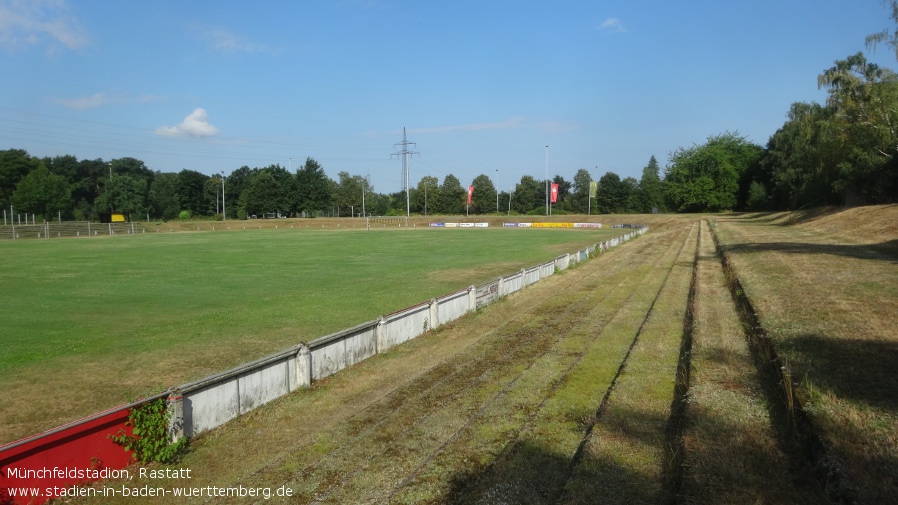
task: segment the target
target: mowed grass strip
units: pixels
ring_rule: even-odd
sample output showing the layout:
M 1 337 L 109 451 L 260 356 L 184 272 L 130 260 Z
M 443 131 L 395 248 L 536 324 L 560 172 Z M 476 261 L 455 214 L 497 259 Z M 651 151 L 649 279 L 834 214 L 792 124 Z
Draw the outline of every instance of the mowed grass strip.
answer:
M 5 296 L 0 312 L 4 344 L 0 350 L 0 444 L 153 392 L 210 374 L 456 289 L 542 262 L 619 234 L 620 230 L 416 230 L 361 231 L 268 230 L 169 234 L 59 240 L 0 242 L 0 275 Z
M 681 343 L 697 244 L 698 227 L 697 223 L 691 228 L 675 261 L 639 331 L 638 337 L 608 398 L 586 437 L 579 459 L 566 485 L 561 503 L 659 503 L 664 496 L 663 484 L 670 454 L 665 430 L 670 416 Z
M 780 360 L 799 384 L 795 392 L 828 450 L 825 459 L 816 461 L 838 478 L 829 480 L 828 494 L 864 503 L 893 503 L 898 487 L 898 331 L 898 257 L 886 245 L 896 243 L 898 211 L 892 206 L 879 209 L 877 245 L 870 245 L 869 237 L 853 239 L 842 225 L 838 239 L 814 229 L 814 221 L 788 227 L 768 223 L 768 219 L 729 218 L 717 220 L 719 236 L 768 336 L 773 340 Z M 828 217 L 828 228 L 836 225 L 838 215 Z M 845 219 L 850 219 L 852 212 L 845 212 Z
M 641 280 L 620 304 L 610 307 L 611 316 L 603 326 L 594 329 L 592 336 L 593 342 L 579 360 L 550 389 L 526 423 L 489 466 L 479 470 L 477 466 L 458 465 L 447 501 L 462 503 L 552 503 L 559 498 L 570 472 L 571 463 L 588 427 L 594 422 L 594 414 L 616 375 L 655 297 L 683 245 L 684 233 L 679 229 L 647 237 L 653 247 L 647 247 L 641 240 L 630 247 L 637 247 L 644 263 L 628 271 Z
M 558 294 L 552 305 L 541 307 L 542 317 L 549 319 L 540 330 L 554 336 L 555 341 L 550 349 L 538 357 L 497 395 L 493 401 L 486 405 L 460 430 L 448 440 L 392 492 L 390 501 L 394 503 L 476 502 L 478 493 L 492 482 L 492 468 L 518 449 L 523 434 L 531 430 L 544 406 L 575 367 L 579 365 L 592 348 L 605 344 L 597 335 L 656 271 L 645 264 L 646 243 L 630 244 L 635 253 L 629 258 L 615 258 L 615 270 L 610 272 L 597 265 L 593 268 L 581 267 L 565 275 L 583 276 L 577 283 L 577 289 Z M 560 311 L 561 306 L 576 307 L 578 318 L 562 329 L 551 323 L 556 320 L 566 318 L 570 309 Z M 597 271 L 605 273 L 595 280 Z
M 777 410 L 769 401 L 746 336 L 730 295 L 707 221 L 703 220 L 697 271 L 691 365 L 692 369 L 684 434 L 683 481 L 679 499 L 683 503 L 711 504 L 720 503 L 754 503 L 777 504 L 824 503 L 826 499 L 817 483 L 810 480 L 808 465 L 793 461 L 783 449 L 791 447 L 787 440 L 778 439 L 771 420 L 771 411 Z M 785 421 L 780 412 L 779 422 Z

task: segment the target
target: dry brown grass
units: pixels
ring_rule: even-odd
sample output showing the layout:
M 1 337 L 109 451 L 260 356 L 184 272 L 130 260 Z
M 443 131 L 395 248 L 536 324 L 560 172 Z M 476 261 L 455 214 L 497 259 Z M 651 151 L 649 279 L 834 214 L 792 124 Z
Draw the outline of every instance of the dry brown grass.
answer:
M 753 359 L 749 344 L 729 293 L 707 222 L 703 222 L 701 249 L 699 253 L 695 300 L 695 324 L 693 336 L 691 385 L 688 396 L 687 425 L 684 431 L 685 458 L 681 503 L 817 503 L 825 499 L 816 483 L 811 479 L 807 465 L 790 461 L 790 448 L 786 440 L 779 438 L 771 420 L 772 388 L 763 382 L 769 378 L 757 368 L 757 360 Z
M 894 240 L 895 205 L 870 209 L 856 209 L 816 217 L 795 226 L 776 226 L 753 219 L 735 218 L 720 219 L 718 229 L 745 288 L 768 334 L 773 338 L 781 361 L 800 385 L 796 392 L 827 450 L 816 459 L 837 477 L 828 482 L 831 495 L 868 503 L 883 503 L 894 499 L 898 483 L 898 369 L 898 299 L 898 259 L 885 248 L 873 245 Z M 875 238 L 862 237 L 860 222 L 870 222 L 879 232 Z M 855 224 L 857 229 L 839 222 L 840 216 Z

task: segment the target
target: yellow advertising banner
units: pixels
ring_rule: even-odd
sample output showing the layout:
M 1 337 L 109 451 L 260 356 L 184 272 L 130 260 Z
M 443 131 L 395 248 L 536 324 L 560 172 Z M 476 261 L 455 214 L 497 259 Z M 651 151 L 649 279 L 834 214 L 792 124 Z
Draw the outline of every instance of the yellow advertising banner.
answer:
M 538 228 L 573 228 L 575 223 L 554 223 L 556 222 L 540 223 L 534 222 L 531 227 Z
M 590 181 L 589 190 L 589 196 L 590 198 L 594 198 L 596 197 L 597 187 L 597 181 Z

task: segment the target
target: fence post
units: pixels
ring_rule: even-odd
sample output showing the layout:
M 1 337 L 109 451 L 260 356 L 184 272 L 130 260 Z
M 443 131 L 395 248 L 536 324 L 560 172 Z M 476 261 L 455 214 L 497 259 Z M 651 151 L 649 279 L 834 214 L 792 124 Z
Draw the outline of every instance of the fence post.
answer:
M 311 387 L 312 371 L 311 352 L 307 345 L 301 344 L 298 350 L 296 358 L 297 386 L 300 387 Z
M 167 398 L 166 409 L 169 415 L 168 426 L 168 437 L 170 443 L 174 443 L 181 438 L 185 436 L 184 431 L 183 395 L 179 392 L 170 392 Z
M 387 350 L 385 330 L 385 320 L 382 316 L 378 318 L 377 323 L 375 328 L 376 350 L 377 353 L 382 353 Z
M 469 304 L 468 311 L 472 312 L 476 310 L 476 299 L 477 297 L 476 292 L 476 288 L 473 286 L 469 286 L 468 291 L 468 300 Z
M 429 301 L 429 320 L 428 329 L 436 329 L 440 324 L 438 310 L 438 301 L 434 298 Z

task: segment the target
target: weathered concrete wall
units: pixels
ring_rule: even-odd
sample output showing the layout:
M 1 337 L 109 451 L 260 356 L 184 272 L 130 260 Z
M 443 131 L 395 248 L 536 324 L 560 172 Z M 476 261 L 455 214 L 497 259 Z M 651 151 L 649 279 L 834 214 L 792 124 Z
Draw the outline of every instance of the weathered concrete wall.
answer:
M 393 346 L 414 338 L 426 331 L 426 326 L 429 322 L 430 303 L 426 302 L 394 313 L 383 317 L 379 328 L 378 345 L 378 352 L 383 352 Z
M 560 256 L 556 259 L 477 286 L 455 292 L 384 316 L 380 318 L 331 334 L 282 352 L 177 388 L 173 397 L 179 399 L 169 405 L 174 415 L 170 425 L 184 427 L 172 430 L 173 437 L 180 432 L 189 437 L 218 426 L 229 420 L 300 387 L 304 387 L 336 372 L 456 319 L 471 311 L 475 310 L 588 258 L 595 251 L 603 252 L 647 231 L 643 228 L 576 252 Z
M 372 356 L 377 353 L 377 342 L 376 329 L 378 321 L 374 320 L 319 338 L 308 343 L 308 347 L 311 354 L 311 376 L 313 380 L 318 380 Z
M 478 286 L 476 288 L 476 308 L 480 308 L 491 303 L 499 298 L 499 287 L 501 283 L 501 276 L 500 278 Z
M 435 321 L 431 319 L 430 328 L 434 329 L 441 325 L 452 321 L 461 317 L 471 310 L 469 295 L 469 289 L 447 295 L 436 300 L 437 312 L 438 315 Z
M 184 436 L 189 437 L 221 425 L 237 416 L 253 409 L 298 388 L 300 383 L 297 376 L 296 349 L 294 348 L 188 384 L 183 385 L 176 389 L 181 398 L 181 419 L 173 419 L 172 424 L 181 424 Z
M 539 281 L 541 277 L 540 273 L 542 268 L 540 265 L 523 270 L 523 282 L 524 286 L 528 286 Z
M 564 255 L 557 257 L 555 261 L 555 267 L 557 271 L 562 271 L 568 268 L 570 264 L 570 254 L 564 254 Z
M 501 278 L 499 290 L 499 296 L 503 297 L 515 292 L 523 288 L 523 276 L 521 272 L 518 272 L 510 276 Z

